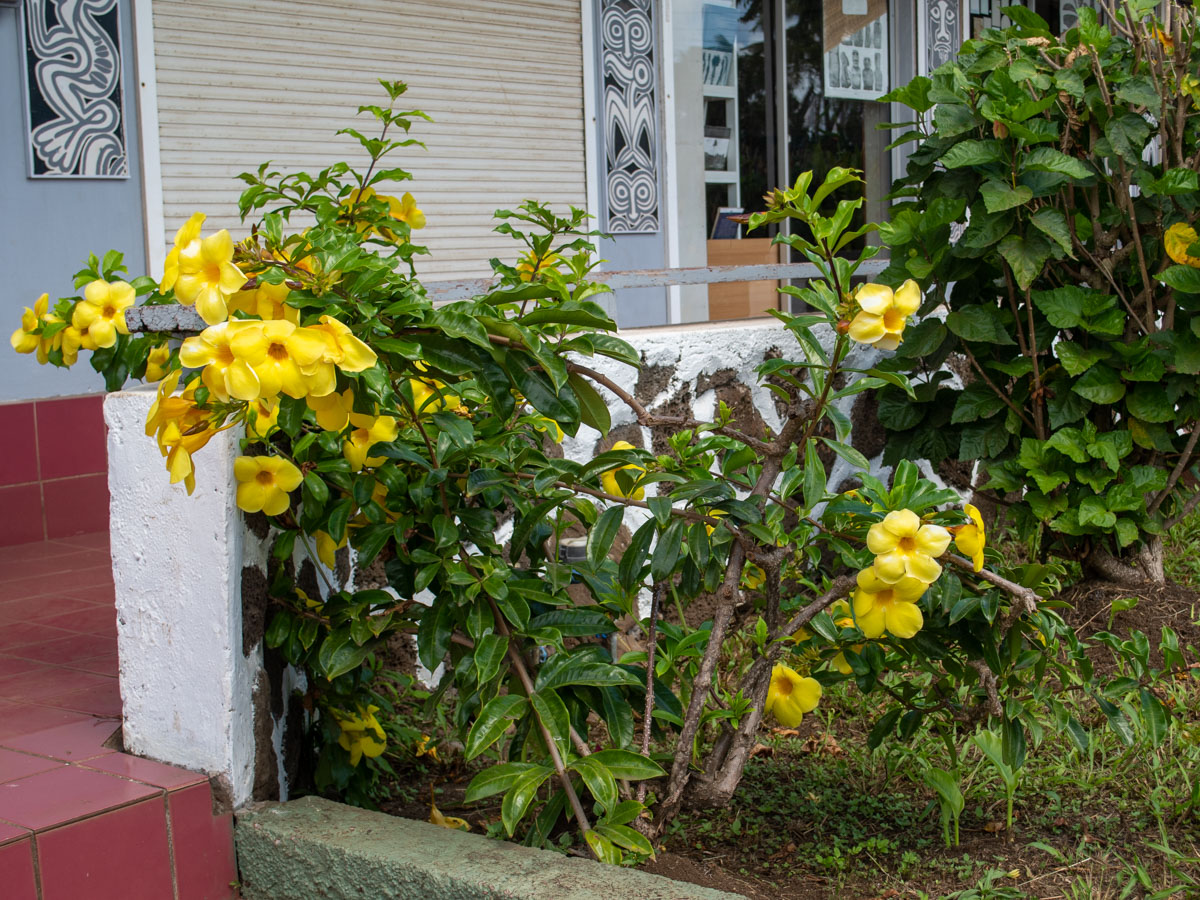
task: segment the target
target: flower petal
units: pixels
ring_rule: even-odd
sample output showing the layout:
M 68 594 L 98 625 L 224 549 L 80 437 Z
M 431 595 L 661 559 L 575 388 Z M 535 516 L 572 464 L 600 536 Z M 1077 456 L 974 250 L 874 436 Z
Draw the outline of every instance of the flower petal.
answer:
M 893 291 L 885 285 L 873 283 L 862 284 L 855 295 L 855 299 L 863 311 L 880 317 L 893 305 L 894 299 Z
M 903 639 L 911 638 L 923 628 L 923 616 L 918 606 L 912 603 L 896 602 L 891 604 L 884 614 L 887 632 Z

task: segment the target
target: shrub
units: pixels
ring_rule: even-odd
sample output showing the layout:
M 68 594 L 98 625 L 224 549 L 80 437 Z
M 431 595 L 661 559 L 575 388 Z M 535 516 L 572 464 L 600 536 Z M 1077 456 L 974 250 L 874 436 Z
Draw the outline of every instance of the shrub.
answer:
M 916 404 L 894 388 L 880 396 L 880 418 L 889 432 L 886 459 L 979 460 L 986 475 L 983 487 L 1012 511 L 1018 530 L 1043 549 L 1077 558 L 1110 577 L 1162 579 L 1160 535 L 1196 503 L 1183 501 L 1181 475 L 1191 466 L 1200 423 L 1196 384 L 1200 363 L 1200 248 L 1195 248 L 1200 147 L 1195 16 L 1190 9 L 1169 3 L 1167 22 L 1155 18 L 1156 4 L 1140 0 L 1108 11 L 1108 25 L 1099 25 L 1095 9 L 1081 8 L 1078 26 L 1057 38 L 1036 14 L 1020 6 L 1006 9 L 1014 25 L 965 43 L 958 58 L 890 95 L 918 114 L 898 143 L 917 140 L 891 220 L 881 230 L 893 257 L 884 281 L 916 278 L 927 290 L 923 320 L 887 368 L 915 374 Z M 1115 558 L 1140 563 L 1136 573 Z
M 896 346 L 921 298 L 915 285 L 850 287 L 857 268 L 875 249 L 842 256 L 869 227 L 848 230 L 861 200 L 841 200 L 828 218 L 817 211 L 839 188 L 860 181 L 856 172 L 834 169 L 820 186 L 804 175 L 750 224 L 793 219 L 798 233 L 783 239 L 816 263 L 823 276 L 796 292 L 815 312 L 779 316 L 796 344 L 758 370 L 788 408 L 778 433 L 744 434 L 723 407 L 712 422 L 653 414 L 588 362 L 596 354 L 637 366 L 637 357 L 593 298 L 607 288 L 590 280 L 594 252 L 581 210 L 562 218 L 533 201 L 497 216 L 524 251 L 516 266 L 495 262 L 496 284 L 480 297 L 434 307 L 414 273 L 423 216 L 410 194 L 397 199 L 375 191 L 408 175 L 385 162 L 419 113 L 394 110 L 405 85 L 385 83 L 393 105 L 362 107 L 381 123 L 378 138 L 351 131 L 370 159 L 362 174 L 342 162 L 316 174 L 248 173 L 240 208 L 262 215 L 239 244 L 225 232 L 205 236 L 199 213 L 180 230 L 162 282 L 119 280 L 120 257 L 93 258 L 77 279 L 85 294 L 30 309 L 13 339 L 15 348 L 66 365 L 85 347 L 113 387 L 129 376 L 162 379 L 146 430 L 159 441 L 172 482 L 194 483 L 193 456 L 218 432 L 236 428 L 244 451 L 234 464 L 238 506 L 272 521 L 271 619 L 265 641 L 306 672 L 319 787 L 369 804 L 389 755 L 388 692 L 376 687 L 377 650 L 389 636 L 412 633 L 423 665 L 445 671 L 428 704 L 455 692 L 454 719 L 467 758 L 494 758 L 467 789 L 469 801 L 500 794 L 503 830 L 540 845 L 564 817 L 572 819 L 597 859 L 653 852 L 649 838 L 683 805 L 724 804 L 735 790 L 765 715 L 794 728 L 828 687 L 845 682 L 892 700 L 870 734 L 871 745 L 934 727 L 952 744 L 955 728 L 991 718 L 1003 732 L 1006 759 L 1023 752 L 1026 729 L 1038 736 L 1037 711 L 1046 706 L 1085 743 L 1086 735 L 1042 684 L 1048 674 L 1069 678 L 1057 641 L 1084 657 L 1052 609 L 1038 601 L 1054 587 L 1055 571 L 1035 566 L 998 573 L 985 568 L 985 539 L 978 513 L 901 463 L 886 486 L 847 442 L 849 422 L 838 403 L 888 384 L 908 390 L 906 377 L 870 367 L 876 349 Z M 603 435 L 611 422 L 605 394 L 630 408 L 641 425 L 670 429 L 669 452 L 657 454 L 620 444 L 588 461 L 565 459 L 551 446 L 564 435 Z M 124 315 L 134 296 L 195 307 L 208 326 L 176 349 L 164 334 L 129 336 Z M 362 567 L 382 559 L 391 590 L 353 590 L 334 583 L 337 555 L 348 542 Z M 825 452 L 861 467 L 861 489 L 838 495 L 826 484 Z M 696 597 L 716 598 L 711 622 L 658 623 L 667 596 L 685 612 Z M 614 660 L 604 639 L 631 618 L 646 648 Z M 586 560 L 560 562 L 558 542 L 571 524 L 587 528 Z M 297 561 L 321 560 L 319 596 L 296 584 Z M 623 522 L 633 533 L 618 561 L 611 550 Z M 584 584 L 591 602 L 576 603 L 566 589 L 573 580 Z M 505 520 L 512 528 L 505 547 L 496 535 Z

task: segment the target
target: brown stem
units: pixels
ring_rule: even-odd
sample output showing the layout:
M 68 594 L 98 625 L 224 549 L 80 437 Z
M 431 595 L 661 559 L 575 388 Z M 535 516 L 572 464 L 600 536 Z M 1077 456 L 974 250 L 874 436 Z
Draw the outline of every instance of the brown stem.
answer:
M 553 737 L 535 710 L 534 717 L 555 769 L 581 830 L 585 834 L 591 830 L 591 826 L 565 767 Z M 511 638 L 511 633 L 503 616 L 493 600 L 489 596 L 488 601 L 491 607 L 498 631 L 503 636 L 508 639 L 508 656 L 528 697 L 532 700 L 535 690 L 533 682 L 522 658 Z
M 1190 461 L 1198 439 L 1200 435 L 1200 419 L 1194 424 L 1184 449 L 1165 486 L 1152 502 L 1148 509 L 1148 515 L 1154 515 L 1170 493 L 1182 475 Z
M 1033 423 L 1025 414 L 1012 400 L 1007 392 L 1000 389 L 988 375 L 979 363 L 965 342 L 960 342 L 961 348 L 976 371 L 987 385 L 1018 417 L 1029 429 L 1034 430 Z
M 657 622 L 662 595 L 664 591 L 664 583 L 658 582 L 652 592 L 647 652 L 646 694 L 643 713 L 643 724 L 641 742 L 641 751 L 643 756 L 649 756 L 651 737 L 652 715 L 654 707 L 654 689 L 656 642 L 657 638 Z M 642 780 L 637 787 L 636 802 L 643 803 L 645 799 L 647 788 L 646 782 Z

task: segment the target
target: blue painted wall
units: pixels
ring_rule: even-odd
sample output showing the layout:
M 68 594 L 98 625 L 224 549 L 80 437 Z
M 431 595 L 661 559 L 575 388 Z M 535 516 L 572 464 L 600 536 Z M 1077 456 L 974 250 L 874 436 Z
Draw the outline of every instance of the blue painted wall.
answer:
M 117 249 L 124 253 L 131 277 L 145 273 L 145 250 L 132 15 L 129 4 L 122 0 L 120 7 L 124 100 L 130 177 L 118 180 L 28 179 L 28 125 L 25 117 L 22 40 L 14 7 L 0 7 L 0 269 L 3 273 L 0 302 L 0 402 L 103 391 L 103 383 L 85 359 L 91 354 L 81 351 L 79 363 L 70 370 L 37 365 L 35 358 L 14 353 L 7 338 L 19 324 L 22 308 L 31 305 L 42 292 L 49 292 L 52 304 L 57 297 L 74 295 L 72 274 L 80 268 L 88 253 Z

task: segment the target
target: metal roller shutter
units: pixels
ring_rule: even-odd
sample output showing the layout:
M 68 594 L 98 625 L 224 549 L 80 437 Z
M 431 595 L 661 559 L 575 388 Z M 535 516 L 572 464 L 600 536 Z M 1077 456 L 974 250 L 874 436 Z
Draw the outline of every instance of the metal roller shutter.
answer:
M 341 127 L 367 124 L 354 113 L 359 104 L 385 102 L 377 77 L 407 80 L 407 104 L 431 114 L 434 123 L 416 123 L 412 135 L 428 145 L 397 152 L 393 160 L 415 174 L 409 186 L 429 221 L 417 239 L 432 251 L 418 267 L 426 279 L 488 275 L 490 256 L 512 257 L 514 242 L 493 232 L 492 212 L 532 197 L 560 208 L 586 205 L 580 3 L 576 0 L 355 0 L 348 2 L 280 2 L 276 0 L 152 0 L 165 221 L 169 247 L 178 226 L 195 210 L 206 211 L 213 228 L 228 227 L 235 236 L 244 230 L 237 216 L 238 175 L 270 158 L 281 171 L 315 171 L 341 158 L 357 164 L 362 152 L 351 138 L 334 134 Z

